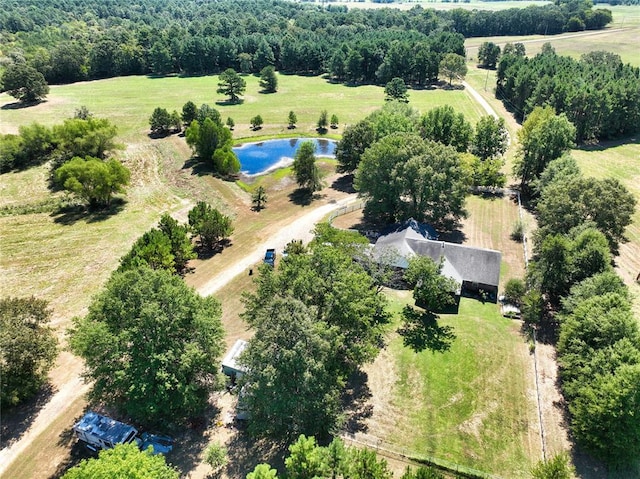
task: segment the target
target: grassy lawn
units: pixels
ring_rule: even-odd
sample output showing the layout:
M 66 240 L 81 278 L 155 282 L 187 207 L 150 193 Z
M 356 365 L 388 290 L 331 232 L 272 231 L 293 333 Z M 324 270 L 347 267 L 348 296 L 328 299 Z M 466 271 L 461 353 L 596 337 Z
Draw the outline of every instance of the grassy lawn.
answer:
M 441 315 L 437 325 L 451 327 L 456 337 L 449 351 L 441 352 L 424 351 L 417 353 L 404 345 L 401 337 L 393 333 L 388 347 L 393 359 L 393 372 L 395 379 L 390 395 L 395 425 L 393 434 L 387 440 L 412 455 L 428 455 L 509 478 L 528 477 L 529 467 L 538 460 L 539 450 L 535 401 L 531 391 L 533 381 L 528 350 L 518 323 L 501 317 L 497 305 L 462 298 L 458 315 Z M 412 299 L 408 294 L 400 296 L 392 292 L 390 295 L 396 311 Z
M 354 123 L 384 104 L 384 88 L 376 86 L 351 87 L 339 84 L 333 84 L 321 77 L 305 77 L 279 74 L 279 88 L 276 94 L 259 94 L 258 76 L 246 75 L 247 88 L 243 103 L 236 105 L 214 104 L 226 100 L 216 92 L 218 76 L 182 78 L 177 76 L 160 78 L 134 76 L 65 85 L 53 86 L 46 102 L 30 108 L 3 110 L 2 131 L 13 132 L 18 126 L 36 121 L 49 125 L 61 122 L 63 118 L 71 117 L 77 108 L 84 105 L 97 116 L 108 118 L 118 125 L 120 138 L 127 143 L 137 142 L 146 138 L 149 126 L 148 120 L 155 107 L 162 107 L 181 112 L 182 107 L 189 99 L 197 104 L 209 103 L 219 110 L 224 121 L 230 115 L 236 123 L 234 138 L 291 133 L 287 128 L 287 113 L 293 109 L 298 118 L 298 128 L 293 132 L 304 135 L 315 134 L 315 127 L 321 111 L 326 108 L 330 116 L 336 113 L 340 124 L 339 133 L 345 125 Z M 410 91 L 410 105 L 422 112 L 446 104 L 455 105 L 473 124 L 484 112 L 463 90 L 436 90 Z M 250 119 L 258 114 L 264 118 L 263 128 L 256 132 L 250 131 Z M 6 94 L 1 94 L 0 106 L 14 101 Z

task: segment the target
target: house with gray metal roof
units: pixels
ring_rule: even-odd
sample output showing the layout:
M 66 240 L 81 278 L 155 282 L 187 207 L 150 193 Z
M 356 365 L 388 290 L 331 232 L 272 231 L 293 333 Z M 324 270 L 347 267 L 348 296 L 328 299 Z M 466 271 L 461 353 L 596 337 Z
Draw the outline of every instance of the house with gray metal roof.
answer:
M 500 276 L 501 255 L 499 251 L 463 245 L 436 240 L 429 232 L 427 225 L 421 225 L 413 220 L 409 220 L 379 237 L 373 248 L 373 256 L 379 258 L 389 251 L 393 251 L 398 254 L 393 257 L 393 266 L 404 269 L 408 267 L 408 259 L 415 255 L 428 256 L 438 263 L 442 262 L 442 269 L 441 274 L 455 280 L 460 286 L 459 294 L 476 294 L 482 291 L 487 292 L 491 301 L 496 301 Z

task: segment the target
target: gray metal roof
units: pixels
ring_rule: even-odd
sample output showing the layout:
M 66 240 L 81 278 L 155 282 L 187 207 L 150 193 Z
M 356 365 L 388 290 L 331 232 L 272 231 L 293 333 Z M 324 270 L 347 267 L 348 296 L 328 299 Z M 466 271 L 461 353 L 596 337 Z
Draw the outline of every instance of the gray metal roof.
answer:
M 394 249 L 400 256 L 394 261 L 394 266 L 404 268 L 408 267 L 408 258 L 414 255 L 426 256 L 430 257 L 436 262 L 443 261 L 442 275 L 455 279 L 459 284 L 464 281 L 488 285 L 498 286 L 500 275 L 501 253 L 498 251 L 433 240 L 427 238 L 409 224 L 405 229 L 396 230 L 379 238 L 374 247 L 374 257 L 380 257 L 384 251 Z

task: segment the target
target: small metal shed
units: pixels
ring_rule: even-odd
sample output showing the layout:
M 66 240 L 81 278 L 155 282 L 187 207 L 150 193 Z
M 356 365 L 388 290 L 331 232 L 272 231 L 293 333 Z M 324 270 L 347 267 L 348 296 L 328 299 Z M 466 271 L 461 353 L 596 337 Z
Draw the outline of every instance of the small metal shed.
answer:
M 222 372 L 226 375 L 232 377 L 239 377 L 246 372 L 245 368 L 238 364 L 237 360 L 240 355 L 248 345 L 247 341 L 239 339 L 237 340 L 229 351 L 222 360 Z

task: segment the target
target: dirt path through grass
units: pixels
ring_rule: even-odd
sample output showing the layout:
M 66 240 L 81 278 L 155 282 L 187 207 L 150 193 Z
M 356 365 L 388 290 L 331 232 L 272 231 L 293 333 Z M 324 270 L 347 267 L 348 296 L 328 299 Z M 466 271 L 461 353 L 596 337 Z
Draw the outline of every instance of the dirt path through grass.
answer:
M 290 223 L 285 225 L 251 252 L 235 262 L 232 266 L 219 273 L 197 290 L 205 297 L 216 292 L 227 284 L 238 275 L 246 271 L 261 260 L 264 256 L 265 248 L 275 248 L 280 255 L 286 244 L 293 239 L 302 239 L 305 243 L 312 239 L 312 232 L 314 225 L 320 221 L 327 215 L 334 210 L 353 200 L 356 195 L 351 195 L 346 198 L 323 205 L 316 208 Z

